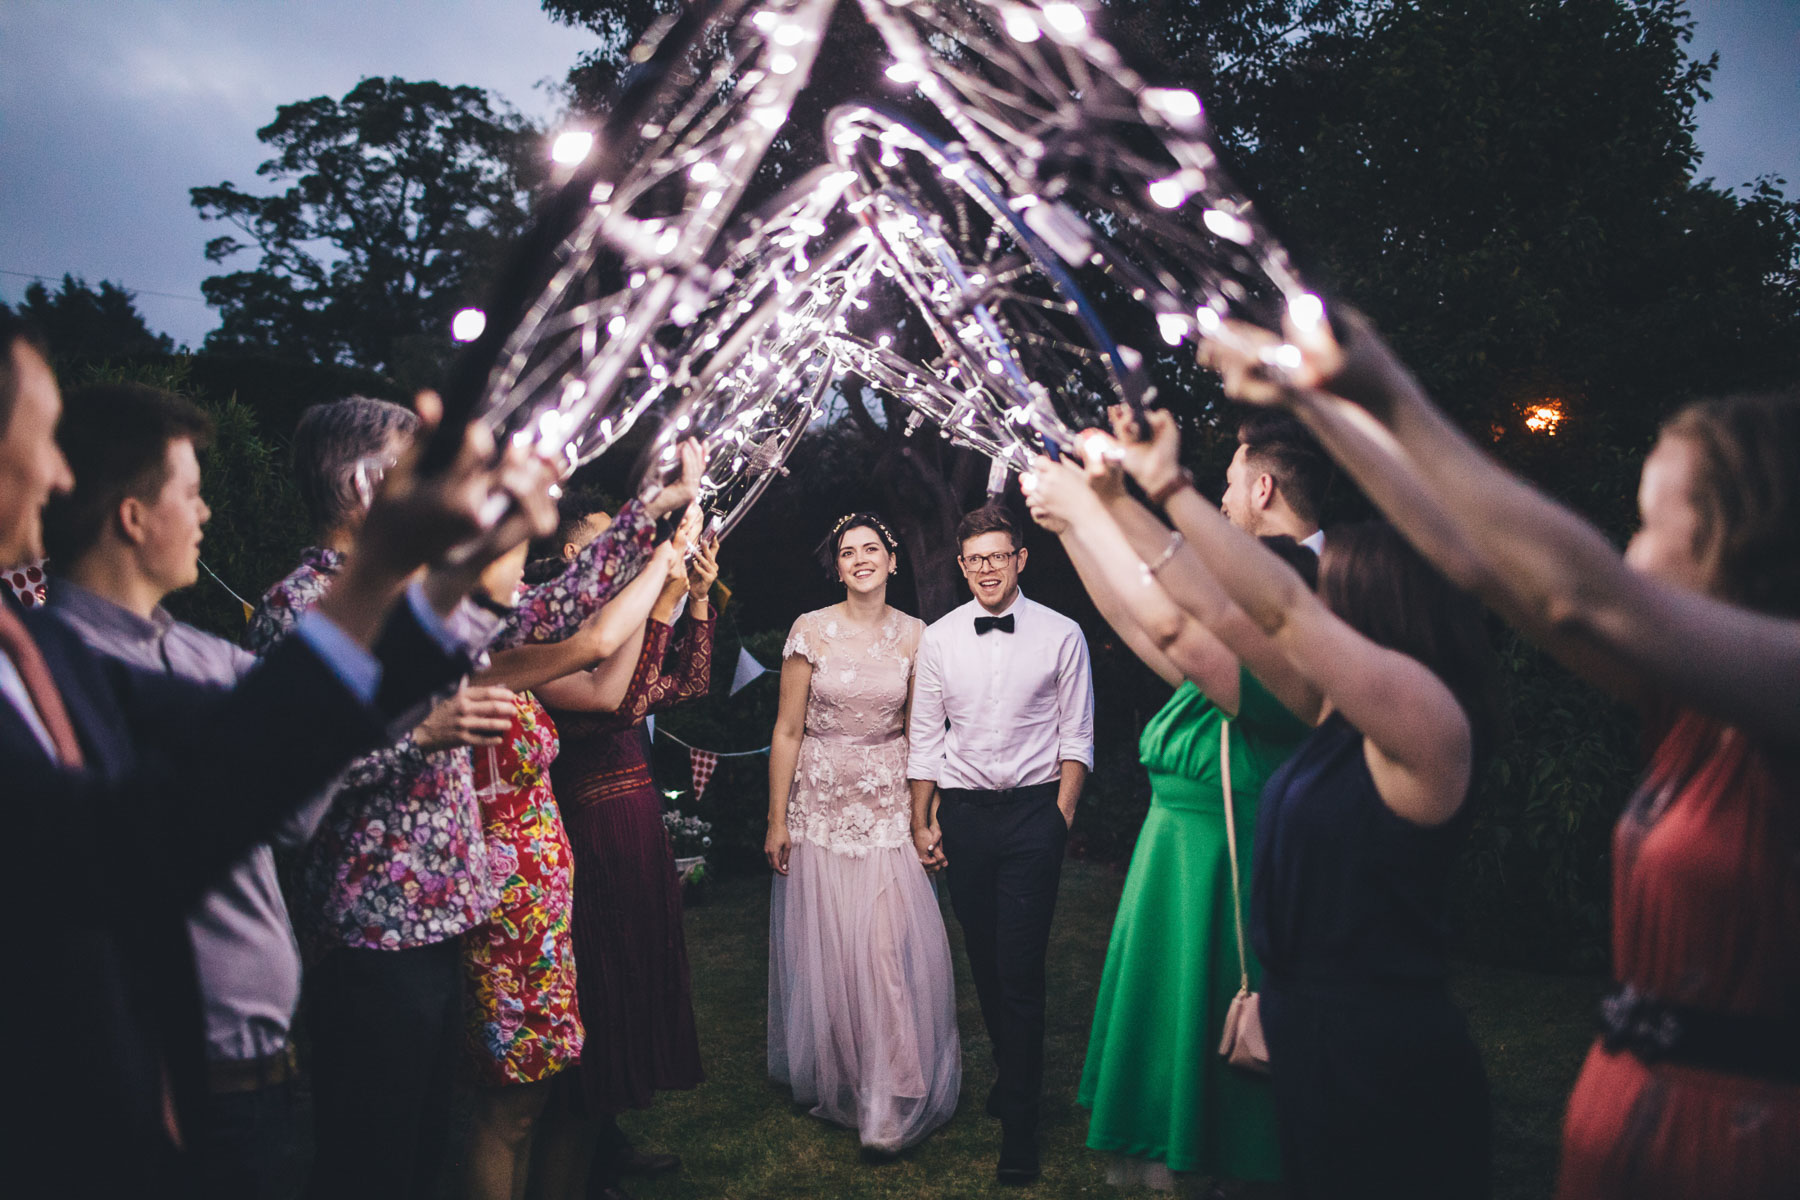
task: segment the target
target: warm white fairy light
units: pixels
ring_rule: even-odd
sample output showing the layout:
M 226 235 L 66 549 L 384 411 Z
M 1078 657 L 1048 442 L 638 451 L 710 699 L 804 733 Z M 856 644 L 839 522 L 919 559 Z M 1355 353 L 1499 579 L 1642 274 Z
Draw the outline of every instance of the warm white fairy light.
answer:
M 451 329 L 453 339 L 460 343 L 472 342 L 481 336 L 487 324 L 485 313 L 480 308 L 469 307 L 456 312 L 452 318 Z
M 552 143 L 551 156 L 556 163 L 566 166 L 573 166 L 583 161 L 591 151 L 594 141 L 594 133 L 584 130 L 568 130 L 559 134 Z

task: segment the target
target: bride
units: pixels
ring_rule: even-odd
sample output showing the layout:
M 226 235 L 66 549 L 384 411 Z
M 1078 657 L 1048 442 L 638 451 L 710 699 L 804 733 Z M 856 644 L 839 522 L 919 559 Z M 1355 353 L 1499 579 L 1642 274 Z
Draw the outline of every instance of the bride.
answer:
M 817 1116 L 858 1130 L 865 1148 L 891 1154 L 917 1142 L 953 1115 L 961 1074 L 951 961 L 941 912 L 911 839 L 905 732 L 914 656 L 924 624 L 886 604 L 887 585 L 897 566 L 897 543 L 878 516 L 858 512 L 839 519 L 821 547 L 821 557 L 847 590 L 843 603 L 799 616 L 786 642 L 770 767 L 770 809 L 765 852 L 773 870 L 768 1035 L 769 1073 Z

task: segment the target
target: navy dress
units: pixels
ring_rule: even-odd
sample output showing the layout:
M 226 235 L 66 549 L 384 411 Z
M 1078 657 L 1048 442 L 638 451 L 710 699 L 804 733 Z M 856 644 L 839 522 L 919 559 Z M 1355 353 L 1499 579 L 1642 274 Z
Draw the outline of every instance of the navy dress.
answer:
M 1261 1011 L 1271 1059 L 1273 1090 L 1285 1180 L 1291 1197 L 1461 1198 L 1489 1193 L 1490 1121 L 1486 1078 L 1464 1020 L 1447 995 L 1447 885 L 1467 823 L 1467 806 L 1443 827 L 1418 827 L 1392 812 L 1380 798 L 1366 764 L 1362 734 L 1336 713 L 1320 725 L 1264 787 L 1255 840 L 1251 934 L 1264 970 Z

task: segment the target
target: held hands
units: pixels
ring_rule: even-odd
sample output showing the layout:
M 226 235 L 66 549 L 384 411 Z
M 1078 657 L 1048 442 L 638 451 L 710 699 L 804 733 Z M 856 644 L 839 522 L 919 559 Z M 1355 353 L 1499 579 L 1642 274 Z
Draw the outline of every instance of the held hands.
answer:
M 915 825 L 913 829 L 913 838 L 917 854 L 924 869 L 929 873 L 935 873 L 947 866 L 947 861 L 941 845 L 941 832 L 935 821 L 929 825 L 921 827 Z
M 455 694 L 438 705 L 413 731 L 414 742 L 422 752 L 430 754 L 460 746 L 488 746 L 501 744 L 514 716 L 514 694 L 507 688 L 495 686 L 463 686 Z
M 785 877 L 789 872 L 789 861 L 792 843 L 785 823 L 771 823 L 765 839 L 765 857 L 772 869 Z

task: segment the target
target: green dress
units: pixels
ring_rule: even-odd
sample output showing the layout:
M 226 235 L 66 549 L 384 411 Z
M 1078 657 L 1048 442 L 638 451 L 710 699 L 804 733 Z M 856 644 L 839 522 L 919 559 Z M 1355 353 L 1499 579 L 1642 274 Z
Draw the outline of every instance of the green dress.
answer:
M 1239 972 L 1219 759 L 1221 713 L 1192 682 L 1186 682 L 1144 728 L 1140 756 L 1149 773 L 1154 797 L 1134 852 L 1112 932 L 1078 1098 L 1092 1112 L 1087 1145 L 1097 1150 L 1165 1162 L 1169 1169 L 1243 1180 L 1278 1180 L 1279 1160 L 1273 1105 L 1266 1078 L 1231 1067 L 1216 1053 L 1226 1012 L 1239 986 Z M 1241 672 L 1240 715 L 1232 722 L 1231 763 L 1242 892 L 1247 906 L 1257 802 L 1265 781 L 1310 731 L 1246 673 Z M 1261 972 L 1252 953 L 1249 962 L 1253 988 Z

